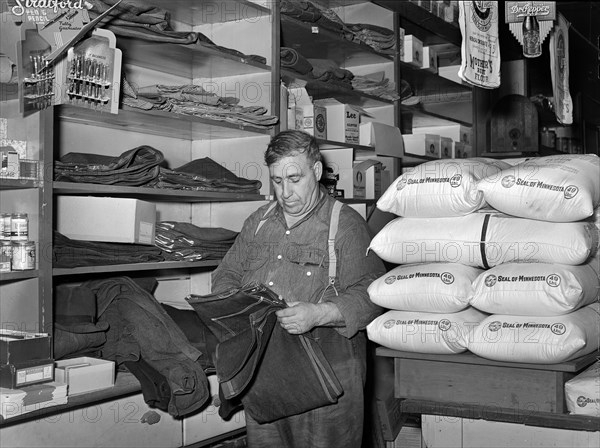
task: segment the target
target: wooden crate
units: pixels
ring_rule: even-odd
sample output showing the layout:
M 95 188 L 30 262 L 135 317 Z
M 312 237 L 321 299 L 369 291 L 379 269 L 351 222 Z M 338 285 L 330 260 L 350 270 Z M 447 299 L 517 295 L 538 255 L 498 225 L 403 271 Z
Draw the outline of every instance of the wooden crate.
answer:
M 395 375 L 394 393 L 397 398 L 405 398 L 443 402 L 457 402 L 486 408 L 492 411 L 499 408 L 506 408 L 529 412 L 540 412 L 563 413 L 567 412 L 564 397 L 564 383 L 595 361 L 594 354 L 564 363 L 547 365 L 501 362 L 488 360 L 469 353 L 450 355 L 434 355 L 404 352 L 383 348 L 377 348 L 377 355 L 394 357 Z

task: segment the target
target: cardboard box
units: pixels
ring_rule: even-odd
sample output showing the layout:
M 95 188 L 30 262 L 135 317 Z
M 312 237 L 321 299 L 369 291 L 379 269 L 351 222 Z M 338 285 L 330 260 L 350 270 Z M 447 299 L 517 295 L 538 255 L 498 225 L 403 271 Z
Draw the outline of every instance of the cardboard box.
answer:
M 20 166 L 19 157 L 18 153 L 10 148 L 11 149 L 1 151 L 0 178 L 18 179 L 20 176 Z
M 443 77 L 452 81 L 458 84 L 463 84 L 463 82 L 458 75 L 458 72 L 460 68 L 460 65 L 453 65 L 451 66 L 438 67 L 438 72 L 439 76 Z
M 423 66 L 423 46 L 422 41 L 417 38 L 413 35 L 406 35 L 404 39 L 403 49 L 404 55 L 403 62 L 413 65 L 419 68 Z
M 80 240 L 143 244 L 154 245 L 156 214 L 156 204 L 129 198 L 58 196 L 57 201 L 57 231 L 71 239 Z
M 54 380 L 54 360 L 50 358 L 45 360 L 37 360 L 5 364 L 0 365 L 0 387 L 14 389 L 29 385 L 47 382 Z
M 423 49 L 423 64 L 422 68 L 433 73 L 437 73 L 438 69 L 438 59 L 436 50 L 433 48 L 426 45 Z
M 370 146 L 374 147 L 376 155 L 381 155 L 397 157 L 401 157 L 404 149 L 402 135 L 400 129 L 397 127 L 378 122 L 368 122 L 360 125 L 360 137 L 359 141 L 360 145 Z
M 413 127 L 413 134 L 436 134 L 441 136 L 450 138 L 454 141 L 462 142 L 470 145 L 472 141 L 472 128 L 457 123 L 457 124 L 438 126 L 429 126 Z
M 102 389 L 114 386 L 115 372 L 115 362 L 89 357 L 79 357 L 70 359 L 62 360 L 56 362 L 55 375 L 56 381 L 68 384 L 68 395 L 73 395 Z
M 469 158 L 474 157 L 472 146 L 466 144 L 462 142 L 454 142 L 453 147 L 452 158 Z
M 366 160 L 362 161 L 356 162 L 353 168 L 354 176 L 353 175 L 354 182 L 353 186 L 354 194 L 353 192 L 354 198 L 367 199 L 376 199 L 380 197 L 382 192 L 381 183 L 381 176 L 382 166 L 381 162 L 374 160 Z
M 320 151 L 323 157 L 324 165 L 332 170 L 333 174 L 338 176 L 337 189 L 344 191 L 344 198 L 353 198 L 353 148 L 341 148 L 339 149 L 325 149 Z
M 358 109 L 350 105 L 342 103 L 332 98 L 320 100 L 315 101 L 315 105 L 326 108 L 327 139 L 332 141 L 359 144 L 359 133 L 360 113 Z
M 401 163 L 402 159 L 400 157 L 376 156 L 363 154 L 355 156 L 357 161 L 368 160 L 375 160 L 381 162 L 382 166 L 382 193 L 386 190 L 389 185 L 398 177 L 402 174 L 401 171 Z M 387 181 L 386 177 L 389 177 L 389 182 Z
M 444 137 L 440 137 L 440 158 L 452 158 L 453 154 L 453 149 L 454 143 L 452 139 L 450 138 Z
M 51 358 L 51 338 L 48 333 L 37 333 L 24 331 L 0 329 L 0 364 L 12 364 L 37 360 L 45 360 Z
M 404 144 L 404 153 L 408 155 L 428 156 L 434 158 L 440 158 L 440 136 L 433 134 L 406 134 L 402 136 Z
M 296 89 L 290 89 L 288 99 L 292 112 L 294 128 L 298 130 L 302 130 L 312 135 L 316 138 L 323 139 L 327 139 L 327 117 L 325 108 L 314 103 L 305 88 L 298 88 Z

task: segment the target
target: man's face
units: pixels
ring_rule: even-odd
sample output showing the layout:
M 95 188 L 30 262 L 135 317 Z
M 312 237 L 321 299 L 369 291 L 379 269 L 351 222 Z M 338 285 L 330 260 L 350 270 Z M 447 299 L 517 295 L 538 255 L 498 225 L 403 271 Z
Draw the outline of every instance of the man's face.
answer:
M 322 166 L 321 161 L 311 164 L 304 153 L 299 153 L 292 156 L 286 157 L 269 166 L 269 172 L 277 200 L 282 207 L 285 213 L 291 216 L 301 216 L 310 210 L 318 200 L 319 194 L 319 188 L 318 184 L 322 171 Z

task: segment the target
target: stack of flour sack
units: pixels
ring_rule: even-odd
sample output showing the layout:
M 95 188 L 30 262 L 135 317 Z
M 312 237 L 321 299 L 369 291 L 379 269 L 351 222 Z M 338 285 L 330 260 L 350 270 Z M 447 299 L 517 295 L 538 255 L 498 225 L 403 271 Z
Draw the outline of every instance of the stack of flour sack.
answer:
M 383 346 L 402 351 L 435 354 L 454 354 L 468 350 L 479 356 L 497 361 L 554 364 L 580 357 L 598 350 L 600 338 L 599 269 L 598 253 L 600 189 L 600 159 L 595 155 L 559 155 L 512 161 L 481 158 L 435 160 L 409 169 L 393 182 L 376 204 L 379 209 L 397 215 L 371 241 L 370 250 L 395 267 L 369 286 L 371 301 L 389 310 L 367 325 L 368 338 Z

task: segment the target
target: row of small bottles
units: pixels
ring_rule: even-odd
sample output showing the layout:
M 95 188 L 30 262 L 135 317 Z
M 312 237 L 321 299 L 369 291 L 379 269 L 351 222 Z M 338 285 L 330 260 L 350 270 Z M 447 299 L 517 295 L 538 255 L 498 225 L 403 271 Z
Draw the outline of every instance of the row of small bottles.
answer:
M 35 269 L 36 259 L 36 253 L 35 242 L 29 240 L 29 222 L 27 213 L 0 213 L 0 272 L 4 272 L 30 270 Z

